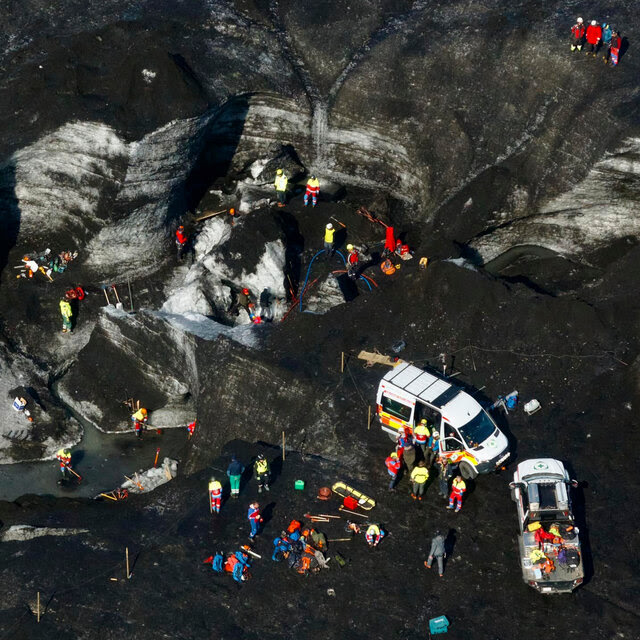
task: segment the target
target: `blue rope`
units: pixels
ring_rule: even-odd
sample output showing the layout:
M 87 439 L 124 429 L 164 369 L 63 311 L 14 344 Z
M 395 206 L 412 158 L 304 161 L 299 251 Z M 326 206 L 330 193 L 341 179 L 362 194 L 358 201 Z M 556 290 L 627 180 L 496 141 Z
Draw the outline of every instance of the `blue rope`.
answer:
M 307 285 L 312 265 L 316 258 L 326 250 L 322 249 L 314 255 L 309 265 L 305 279 L 304 284 L 301 290 L 299 309 L 302 312 L 302 301 L 303 295 Z
M 371 285 L 368 280 L 361 275 L 360 274 L 359 279 L 360 279 L 364 281 L 367 285 L 369 289 L 369 291 L 372 291 L 372 289 Z

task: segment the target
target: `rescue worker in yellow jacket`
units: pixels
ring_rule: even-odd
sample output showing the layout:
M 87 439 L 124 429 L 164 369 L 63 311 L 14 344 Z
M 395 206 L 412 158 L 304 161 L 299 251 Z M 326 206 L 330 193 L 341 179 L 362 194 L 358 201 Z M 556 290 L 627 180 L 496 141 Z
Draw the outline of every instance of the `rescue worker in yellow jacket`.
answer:
M 261 493 L 263 488 L 267 491 L 269 491 L 270 468 L 268 462 L 263 454 L 259 454 L 254 464 L 254 472 L 258 485 L 258 493 Z
M 222 484 L 214 478 L 212 477 L 209 483 L 208 488 L 210 503 L 210 513 L 220 513 L 222 494 Z
M 303 198 L 305 207 L 307 206 L 310 198 L 311 198 L 313 207 L 317 206 L 317 199 L 319 195 L 320 188 L 319 185 L 319 181 L 315 175 L 311 175 L 308 181 L 306 186 L 306 190 Z
M 59 304 L 60 310 L 62 317 L 62 332 L 66 333 L 72 331 L 72 318 L 73 312 L 70 304 L 66 299 L 61 299 Z
M 332 223 L 328 223 L 325 228 L 324 239 L 324 249 L 328 257 L 332 256 L 334 252 L 334 238 L 335 230 Z
M 136 437 L 141 437 L 143 427 L 147 422 L 148 417 L 146 408 L 141 408 L 131 416 L 131 419 L 134 423 Z
M 424 461 L 421 460 L 411 473 L 412 491 L 411 495 L 413 499 L 417 499 L 422 501 L 427 481 L 429 477 L 429 472 Z
M 70 470 L 71 466 L 71 454 L 70 450 L 62 448 L 58 451 L 56 455 L 56 459 L 59 460 L 59 465 L 63 478 L 67 476 Z
M 288 178 L 284 173 L 282 169 L 277 169 L 274 184 L 275 189 L 279 207 L 284 207 L 286 203 L 286 192 L 288 184 Z
M 462 497 L 466 490 L 466 484 L 463 479 L 462 476 L 458 475 L 454 479 L 452 483 L 451 492 L 449 498 L 449 505 L 446 507 L 449 509 L 454 509 L 454 502 L 458 502 L 455 509 L 455 513 L 459 512 L 462 506 Z

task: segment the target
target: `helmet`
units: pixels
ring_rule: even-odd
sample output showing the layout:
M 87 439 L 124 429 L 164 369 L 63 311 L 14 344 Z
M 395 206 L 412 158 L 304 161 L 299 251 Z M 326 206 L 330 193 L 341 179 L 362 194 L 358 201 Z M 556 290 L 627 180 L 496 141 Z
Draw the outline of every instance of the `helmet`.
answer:
M 609 27 L 608 23 L 605 23 L 601 26 L 603 26 L 603 29 L 605 29 Z
M 351 244 L 348 244 L 346 248 L 348 251 L 352 251 L 354 248 L 355 247 Z
M 596 26 L 597 23 L 596 20 L 592 20 L 591 23 L 592 26 Z
M 147 415 L 147 411 L 146 408 L 142 408 L 140 411 L 142 415 Z
M 30 260 L 30 257 L 26 255 L 22 258 L 23 262 L 24 260 L 25 262 Z
M 243 294 L 245 295 L 249 295 L 249 290 L 247 288 L 243 288 L 242 291 Z
M 395 459 L 398 458 L 398 454 L 396 452 L 392 452 L 390 455 L 390 457 Z
M 420 424 L 425 424 L 426 426 L 427 422 L 427 419 L 423 418 L 420 422 Z
M 184 226 L 183 225 L 179 225 L 178 228 L 178 230 L 183 230 L 184 228 Z
M 257 457 L 258 460 L 264 460 L 265 458 L 266 457 L 262 454 L 259 454 Z
M 235 215 L 235 210 L 234 208 L 230 208 L 229 212 L 230 214 L 231 215 Z
M 433 435 L 433 436 L 435 439 L 439 439 L 440 436 L 438 432 L 435 432 Z
M 276 173 L 277 175 L 281 175 L 283 173 L 282 169 L 277 169 Z
M 310 178 L 311 180 L 315 180 L 316 178 L 316 176 L 315 175 L 311 175 Z
M 579 24 L 583 23 L 583 19 L 582 17 L 578 17 L 577 19 L 577 23 L 581 23 Z
M 330 229 L 329 230 L 333 228 L 333 227 L 332 223 L 328 223 L 326 226 L 326 229 Z

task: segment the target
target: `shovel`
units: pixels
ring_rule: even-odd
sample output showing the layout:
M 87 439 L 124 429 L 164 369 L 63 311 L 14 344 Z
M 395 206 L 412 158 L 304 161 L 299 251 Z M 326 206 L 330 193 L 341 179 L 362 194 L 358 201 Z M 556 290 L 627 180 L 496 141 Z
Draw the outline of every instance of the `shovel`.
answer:
M 107 286 L 105 285 L 101 285 L 101 288 L 103 291 L 104 292 L 108 307 L 113 307 L 113 306 L 110 301 L 107 291 Z
M 116 305 L 116 309 L 121 310 L 123 309 L 123 305 L 119 298 L 115 284 L 111 285 L 111 287 L 115 295 L 117 301 Z

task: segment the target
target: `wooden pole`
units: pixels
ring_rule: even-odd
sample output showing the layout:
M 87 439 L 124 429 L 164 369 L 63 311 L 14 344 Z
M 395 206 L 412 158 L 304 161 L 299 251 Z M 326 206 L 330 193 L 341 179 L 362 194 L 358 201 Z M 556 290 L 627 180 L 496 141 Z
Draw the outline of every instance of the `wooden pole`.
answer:
M 128 286 L 130 301 L 130 309 L 132 313 L 134 310 L 133 303 L 131 286 L 130 282 L 130 278 L 128 277 L 127 283 L 128 281 Z
M 40 620 L 40 593 L 38 590 L 37 595 L 37 621 L 39 624 Z
M 223 213 L 227 212 L 227 209 L 226 209 L 215 212 L 207 212 L 203 215 L 196 218 L 195 217 L 195 222 L 198 222 Z
M 367 429 L 370 430 L 371 420 L 371 407 L 369 404 L 368 409 L 368 416 Z
M 353 539 L 351 538 L 342 538 L 340 539 L 328 539 L 327 542 L 337 542 L 350 541 Z
M 129 559 L 129 550 L 127 546 L 126 548 L 126 553 L 125 551 L 126 561 L 126 576 L 129 580 L 131 576 L 130 572 Z
M 285 432 L 283 429 L 282 434 L 282 460 L 285 461 L 286 454 L 285 453 Z
M 341 373 L 345 372 L 344 371 L 344 352 L 341 352 Z
M 347 509 L 340 505 L 339 510 L 350 514 L 357 515 L 364 518 L 369 518 L 369 516 L 367 515 L 352 511 Z
M 160 451 L 160 448 L 157 448 L 156 453 L 155 459 L 154 462 L 154 468 L 158 467 L 157 466 L 158 459 Z

